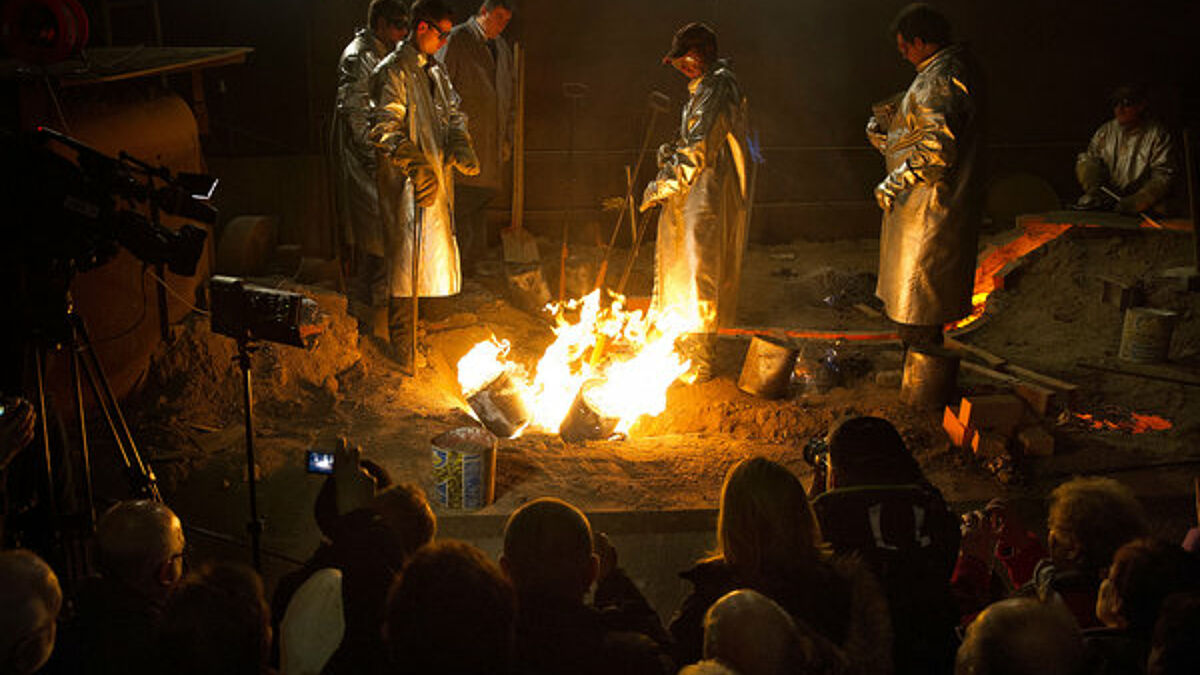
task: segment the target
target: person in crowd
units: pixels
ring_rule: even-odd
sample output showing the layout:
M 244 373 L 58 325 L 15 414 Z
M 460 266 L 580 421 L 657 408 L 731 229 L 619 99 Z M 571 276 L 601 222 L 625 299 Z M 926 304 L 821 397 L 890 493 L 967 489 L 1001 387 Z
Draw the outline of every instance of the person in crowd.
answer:
M 712 605 L 706 614 L 704 625 L 704 660 L 701 664 L 716 663 L 742 675 L 783 675 L 800 672 L 823 666 L 824 655 L 818 654 L 820 638 L 814 639 L 806 625 L 802 629 L 783 608 L 765 596 L 753 590 L 743 589 L 725 595 Z
M 8 514 L 7 483 L 8 469 L 21 451 L 33 441 L 36 429 L 36 415 L 32 406 L 27 400 L 17 397 L 1 397 L 0 402 L 0 544 L 6 542 L 5 522 Z
M 979 158 L 983 135 L 982 112 L 986 109 L 981 75 L 965 45 L 952 42 L 950 24 L 941 12 L 924 3 L 914 3 L 899 11 L 890 31 L 903 58 L 916 69 L 916 75 L 890 119 L 882 149 L 888 173 L 873 192 L 883 213 L 877 295 L 883 302 L 886 315 L 897 324 L 904 345 L 941 345 L 943 326 L 970 313 L 979 223 L 982 217 L 983 183 Z
M 558 673 L 674 673 L 666 650 L 669 640 L 656 613 L 633 583 L 617 564 L 617 553 L 602 533 L 594 537 L 587 516 L 563 500 L 541 497 L 514 510 L 506 523 L 500 565 L 515 587 L 518 600 L 516 662 L 518 671 L 534 675 Z M 596 585 L 591 607 L 583 600 L 594 581 Z
M 961 545 L 951 582 L 964 626 L 987 605 L 1010 596 L 1014 590 L 1032 581 L 1036 566 L 1049 555 L 1037 535 L 1026 528 L 1023 520 L 1007 501 L 999 497 L 990 501 L 983 510 L 969 513 L 963 516 Z
M 1200 650 L 1196 650 L 1196 636 L 1200 634 L 1200 593 L 1193 592 L 1176 594 L 1168 597 L 1163 603 L 1154 629 L 1150 653 L 1146 669 L 1147 675 L 1189 675 L 1200 672 Z
M 1048 540 L 1049 558 L 1042 561 L 1035 570 L 1034 578 L 1024 592 L 1032 592 L 1034 586 L 1055 591 L 1061 596 L 1081 627 L 1088 628 L 1100 625 L 1095 613 L 1097 592 L 1115 552 L 1124 544 L 1147 534 L 1148 528 L 1144 510 L 1130 489 L 1110 477 L 1074 478 L 1052 490 L 1048 521 Z
M 475 176 L 480 169 L 457 92 L 435 54 L 442 47 L 452 27 L 450 8 L 441 0 L 418 0 L 411 8 L 409 35 L 378 65 L 371 78 L 371 98 L 374 102 L 370 140 L 376 147 L 380 207 L 385 235 L 392 243 L 389 254 L 391 308 L 389 319 L 390 351 L 402 367 L 415 368 L 411 360 L 411 308 L 401 299 L 417 297 L 438 298 L 459 294 L 461 287 L 460 262 L 452 215 L 454 172 Z
M 454 673 L 458 675 L 503 675 L 512 672 L 515 634 L 516 598 L 511 582 L 477 547 L 463 542 L 447 541 L 427 545 L 415 553 L 395 580 L 390 592 L 386 612 L 386 640 L 393 665 L 403 672 L 426 673 Z
M 26 550 L 9 550 L 0 552 L 0 672 L 9 675 L 26 675 L 38 671 L 49 659 L 55 645 L 57 619 L 63 599 L 57 576 L 49 566 L 35 554 Z
M 685 319 L 695 316 L 695 329 L 682 346 L 691 360 L 695 382 L 713 377 L 717 328 L 731 326 L 735 320 L 743 254 L 746 245 L 748 177 L 750 157 L 747 142 L 747 102 L 728 61 L 718 58 L 717 34 L 704 23 L 688 23 L 675 33 L 670 51 L 662 58 L 688 79 L 689 98 L 684 107 L 678 138 L 658 148 L 658 175 L 645 188 L 640 208 L 643 212 L 656 205 L 663 205 L 658 222 L 652 307 L 659 312 L 673 311 Z
M 436 520 L 423 492 L 418 486 L 400 483 L 374 496 L 366 506 L 347 513 L 339 519 L 330 547 L 305 566 L 313 571 L 335 569 L 341 572 L 345 635 L 341 644 L 328 663 L 326 673 L 371 673 L 387 671 L 387 655 L 381 632 L 388 590 L 395 575 L 416 550 L 433 540 L 436 529 Z M 277 599 L 275 604 L 286 612 L 291 597 Z
M 352 540 L 360 536 L 359 529 L 370 522 L 359 514 L 346 516 L 368 505 L 375 495 L 388 489 L 394 482 L 389 473 L 375 462 L 360 457 L 361 451 L 358 447 L 349 445 L 345 438 L 339 438 L 334 449 L 334 474 L 325 478 L 314 502 L 314 518 L 323 538 L 318 547 L 301 567 L 280 577 L 271 598 L 272 628 L 279 639 L 273 642 L 271 661 L 272 665 L 281 665 L 279 649 L 284 634 L 280 626 L 296 592 L 320 571 L 337 571 L 336 575 L 326 575 L 325 584 L 336 583 L 337 597 L 341 596 L 341 560 L 346 554 L 333 540 L 340 534 Z M 420 509 L 415 509 L 419 519 L 424 519 Z M 338 612 L 341 621 L 340 606 Z
M 896 673 L 924 674 L 952 672 L 959 612 L 949 584 L 959 548 L 959 518 L 949 511 L 940 492 L 928 481 L 892 423 L 877 417 L 855 417 L 840 422 L 829 435 L 827 491 L 813 499 L 813 508 L 825 539 L 838 554 L 857 554 L 872 569 L 886 593 L 894 632 L 893 657 Z
M 513 16 L 514 0 L 484 0 L 475 16 L 454 27 L 439 55 L 461 99 L 462 110 L 466 116 L 474 148 L 478 157 L 480 170 L 476 176 L 466 176 L 455 182 L 455 216 L 463 258 L 463 268 L 469 274 L 474 273 L 474 266 L 487 255 L 488 237 L 485 209 L 501 190 L 505 164 L 511 159 L 515 116 L 514 99 L 516 80 L 512 50 L 502 34 Z
M 351 273 L 349 287 L 350 311 L 358 320 L 361 332 L 386 341 L 389 297 L 387 260 L 384 234 L 379 207 L 375 149 L 370 140 L 372 105 L 369 89 L 370 76 L 378 64 L 408 32 L 407 5 L 401 0 L 372 0 L 368 7 L 366 28 L 360 28 L 343 51 L 338 63 L 338 78 L 332 139 L 335 162 L 339 230 L 343 258 Z
M 986 608 L 968 627 L 965 638 L 957 653 L 955 675 L 1079 675 L 1084 661 L 1082 637 L 1078 626 L 1068 609 L 1054 595 L 1044 600 L 1037 598 L 1016 598 L 1000 601 Z
M 243 565 L 228 563 L 207 564 L 183 578 L 167 602 L 159 637 L 159 651 L 162 671 L 182 675 L 258 675 L 271 672 L 266 663 L 272 636 L 269 613 L 261 580 L 253 570 Z
M 74 597 L 75 617 L 62 628 L 61 648 L 55 655 L 52 665 L 57 672 L 85 671 L 90 674 L 119 673 L 126 675 L 157 672 L 155 637 L 161 622 L 166 601 L 184 574 L 185 539 L 181 521 L 171 509 L 161 502 L 149 500 L 120 501 L 102 515 L 97 524 L 95 539 L 98 574 L 81 580 Z
M 784 607 L 797 623 L 804 622 L 822 639 L 826 649 L 847 671 L 884 673 L 892 671 L 892 632 L 885 597 L 867 566 L 853 558 L 830 555 L 823 544 L 820 529 L 800 480 L 784 467 L 760 456 L 739 462 L 728 471 L 721 493 L 717 532 L 718 552 L 680 575 L 695 586 L 671 622 L 670 630 L 676 642 L 676 661 L 689 664 L 702 658 L 703 618 L 710 606 L 725 593 L 742 588 L 754 589 Z
M 1114 117 L 1101 125 L 1091 138 L 1087 150 L 1078 156 L 1075 168 L 1076 176 L 1083 193 L 1077 203 L 1077 207 L 1115 210 L 1127 214 L 1150 212 L 1161 214 L 1167 211 L 1166 203 L 1176 179 L 1177 167 L 1173 140 L 1166 126 L 1153 116 L 1145 88 L 1137 84 L 1126 84 L 1116 88 L 1109 97 Z
M 1144 672 L 1151 645 L 1152 633 L 1162 605 L 1166 598 L 1174 593 L 1200 591 L 1200 563 L 1178 546 L 1154 539 L 1137 539 L 1122 546 L 1114 556 L 1106 578 L 1101 582 L 1095 608 L 1096 615 L 1106 628 L 1084 631 L 1089 660 L 1088 672 L 1094 675 L 1113 675 Z

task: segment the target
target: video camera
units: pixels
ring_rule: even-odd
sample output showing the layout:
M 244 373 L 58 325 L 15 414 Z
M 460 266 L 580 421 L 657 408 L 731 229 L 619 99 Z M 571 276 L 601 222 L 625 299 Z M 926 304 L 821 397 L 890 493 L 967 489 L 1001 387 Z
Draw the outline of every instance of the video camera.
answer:
M 210 279 L 211 315 L 211 328 L 213 332 L 244 341 L 268 341 L 309 349 L 322 329 L 318 322 L 319 307 L 316 303 L 302 294 L 250 284 L 238 278 L 218 275 Z
M 189 223 L 176 231 L 159 224 L 158 215 L 163 212 L 210 224 L 216 223 L 216 209 L 207 203 L 218 181 L 208 175 L 183 173 L 173 174 L 166 167 L 150 165 L 124 152 L 113 158 L 76 139 L 41 126 L 34 133 L 4 138 L 6 162 L 16 178 L 7 184 L 7 209 L 15 209 L 20 225 L 15 231 L 23 264 L 41 265 L 69 279 L 74 273 L 99 267 L 113 257 L 121 245 L 147 264 L 164 264 L 174 273 L 185 276 L 194 275 L 208 232 Z M 47 147 L 52 141 L 75 152 L 75 162 Z M 149 216 L 131 208 L 136 204 L 148 206 Z

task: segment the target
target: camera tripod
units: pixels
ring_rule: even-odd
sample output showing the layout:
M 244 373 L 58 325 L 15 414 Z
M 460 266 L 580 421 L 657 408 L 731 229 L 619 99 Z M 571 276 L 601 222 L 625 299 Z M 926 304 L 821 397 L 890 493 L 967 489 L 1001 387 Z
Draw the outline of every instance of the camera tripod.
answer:
M 112 436 L 120 461 L 134 497 L 162 501 L 152 468 L 141 456 L 88 333 L 82 317 L 75 311 L 68 292 L 66 297 L 65 314 L 56 332 L 35 333 L 32 348 L 36 381 L 36 407 L 42 440 L 48 511 L 55 529 L 56 544 L 61 546 L 67 569 L 70 575 L 87 574 L 87 557 L 82 541 L 94 531 L 96 521 L 89 436 L 84 398 L 84 384 L 85 380 Z M 79 438 L 80 482 L 82 489 L 81 512 L 69 519 L 58 507 L 47 412 L 46 384 L 49 353 L 61 348 L 68 352 L 70 388 Z M 80 534 L 76 541 L 68 542 L 61 540 L 62 531 L 70 529 Z M 62 462 L 70 462 L 69 451 L 65 447 Z

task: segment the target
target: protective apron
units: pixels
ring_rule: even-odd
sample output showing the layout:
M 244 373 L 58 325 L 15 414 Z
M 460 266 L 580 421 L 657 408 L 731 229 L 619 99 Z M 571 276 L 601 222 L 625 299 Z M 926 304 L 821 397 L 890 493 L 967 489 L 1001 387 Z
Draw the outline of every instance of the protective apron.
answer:
M 415 230 L 419 229 L 421 237 L 417 294 L 423 297 L 437 297 L 457 294 L 461 288 L 460 262 L 453 221 L 453 173 L 451 169 L 457 157 L 468 155 L 475 164 L 472 171 L 478 171 L 467 128 L 466 116 L 459 111 L 459 98 L 444 70 L 434 58 L 420 53 L 407 39 L 379 63 L 371 79 L 372 98 L 375 102 L 371 139 L 377 148 L 380 206 L 385 232 L 386 257 L 390 260 L 389 283 L 392 297 L 412 297 L 411 276 Z M 413 188 L 408 178 L 419 166 L 433 172 L 438 187 L 432 204 L 422 207 L 415 204 Z
M 880 248 L 880 262 L 876 295 L 883 301 L 888 318 L 901 324 L 936 325 L 957 320 L 970 313 L 982 199 L 979 155 L 982 142 L 982 80 L 962 45 L 952 45 L 941 49 L 918 66 L 917 75 L 900 100 L 894 116 L 886 122 L 874 119 L 867 124 L 869 141 L 875 128 L 887 128 L 887 137 L 882 149 L 888 174 L 876 191 L 878 198 L 891 200 L 891 208 L 883 214 Z
M 387 52 L 386 46 L 367 29 L 360 29 L 344 50 L 338 62 L 338 79 L 332 140 L 332 147 L 336 176 L 336 194 L 341 240 L 345 244 L 353 246 L 363 253 L 375 256 L 384 256 L 383 231 L 380 220 L 375 149 L 369 138 L 372 108 L 369 86 L 371 74 Z
M 689 83 L 690 99 L 683 108 L 679 139 L 658 148 L 658 176 L 646 189 L 643 202 L 661 202 L 655 257 L 655 279 L 652 307 L 657 312 L 673 309 L 686 318 L 698 311 L 696 333 L 712 333 L 719 327 L 733 326 L 736 316 L 742 259 L 746 244 L 747 151 L 747 105 L 732 71 L 724 61 L 718 61 L 712 70 Z

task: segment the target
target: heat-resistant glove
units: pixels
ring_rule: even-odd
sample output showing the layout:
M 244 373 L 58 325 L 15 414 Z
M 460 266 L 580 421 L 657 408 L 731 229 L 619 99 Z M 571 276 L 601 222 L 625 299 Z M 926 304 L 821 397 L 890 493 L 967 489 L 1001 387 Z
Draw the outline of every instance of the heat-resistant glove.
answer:
M 1076 163 L 1076 176 L 1079 183 L 1085 193 L 1095 193 L 1104 182 L 1107 172 L 1102 161 L 1097 158 L 1084 156 Z
M 409 178 L 413 185 L 415 202 L 422 207 L 432 206 L 436 198 L 439 188 L 436 174 L 428 164 L 415 164 L 410 167 Z

